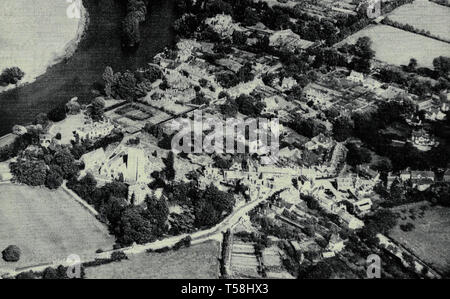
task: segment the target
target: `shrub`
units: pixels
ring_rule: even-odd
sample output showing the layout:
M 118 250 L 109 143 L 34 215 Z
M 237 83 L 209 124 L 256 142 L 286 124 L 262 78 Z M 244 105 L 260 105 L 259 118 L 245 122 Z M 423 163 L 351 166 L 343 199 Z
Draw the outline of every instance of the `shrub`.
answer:
M 26 280 L 37 279 L 37 278 L 36 274 L 32 271 L 28 271 L 30 272 L 25 272 L 21 273 L 16 276 L 16 279 L 22 280 Z
M 111 260 L 116 261 L 114 262 L 118 262 L 122 260 L 128 259 L 127 255 L 122 251 L 116 251 L 111 254 Z
M 0 86 L 6 86 L 10 84 L 16 84 L 23 78 L 25 74 L 20 68 L 16 67 L 11 67 L 13 68 L 8 68 L 4 70 L 3 71 L 0 75 Z
M 10 245 L 2 252 L 2 256 L 5 261 L 8 262 L 17 262 L 20 260 L 21 252 L 20 248 L 18 246 L 14 245 Z

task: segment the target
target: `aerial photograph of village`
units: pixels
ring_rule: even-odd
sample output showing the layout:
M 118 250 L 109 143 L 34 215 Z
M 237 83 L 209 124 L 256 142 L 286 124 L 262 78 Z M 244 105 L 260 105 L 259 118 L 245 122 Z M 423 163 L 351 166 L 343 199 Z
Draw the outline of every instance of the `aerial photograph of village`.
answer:
M 0 28 L 0 280 L 25 279 L 109 279 L 238 280 L 345 279 L 450 279 L 450 0 L 1 0 Z M 222 290 L 189 284 L 178 293 L 266 293 L 271 284 L 258 285 L 257 290 L 234 285 Z

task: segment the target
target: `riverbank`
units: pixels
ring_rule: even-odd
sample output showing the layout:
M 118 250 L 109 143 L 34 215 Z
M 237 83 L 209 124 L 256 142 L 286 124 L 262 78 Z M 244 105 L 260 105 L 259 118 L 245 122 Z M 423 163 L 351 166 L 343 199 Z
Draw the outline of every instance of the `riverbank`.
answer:
M 0 15 L 0 70 L 14 66 L 19 67 L 25 74 L 20 83 L 21 86 L 34 82 L 40 75 L 44 74 L 49 67 L 62 61 L 73 55 L 82 37 L 88 23 L 88 15 L 80 0 L 71 4 L 46 0 L 36 0 L 31 4 L 25 0 L 7 0 L 4 4 L 4 8 Z M 16 88 L 13 84 L 5 87 L 0 87 L 0 92 L 2 92 Z M 70 15 L 70 8 L 74 8 L 76 15 Z
M 134 53 L 124 53 L 121 46 L 121 23 L 125 13 L 125 5 L 118 0 L 82 0 L 90 21 L 79 44 L 71 56 L 48 68 L 46 73 L 40 76 L 32 83 L 0 93 L 0 136 L 9 133 L 15 124 L 26 124 L 32 122 L 38 113 L 47 112 L 56 106 L 65 103 L 76 96 L 83 102 L 89 101 L 92 97 L 91 91 L 97 87 L 95 82 L 101 82 L 103 73 L 106 67 L 110 66 L 116 71 L 124 71 L 128 69 L 135 69 L 147 65 L 155 55 L 174 43 L 174 36 L 172 26 L 174 19 L 174 0 L 156 0 L 152 2 L 147 19 L 141 26 L 142 43 L 139 49 Z

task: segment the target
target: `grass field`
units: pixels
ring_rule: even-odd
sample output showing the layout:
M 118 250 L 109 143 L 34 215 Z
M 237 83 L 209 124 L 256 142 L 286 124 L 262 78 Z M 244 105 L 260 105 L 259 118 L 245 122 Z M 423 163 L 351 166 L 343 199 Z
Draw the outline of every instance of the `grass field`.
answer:
M 390 234 L 393 239 L 403 245 L 426 262 L 434 266 L 437 270 L 446 271 L 450 270 L 450 208 L 441 207 L 437 206 L 433 207 L 428 207 L 422 214 L 420 208 L 408 206 L 400 212 L 401 218 L 407 219 L 400 219 L 399 224 Z M 409 223 L 414 224 L 415 228 L 409 232 L 405 232 L 400 229 L 399 225 Z
M 46 189 L 8 184 L 0 184 L 0 251 L 10 245 L 18 245 L 22 251 L 22 257 L 18 263 L 7 263 L 0 259 L 0 268 L 13 269 L 19 267 L 26 267 L 56 260 L 65 260 L 70 254 L 76 254 L 83 258 L 93 257 L 98 248 L 111 249 L 114 243 L 114 238 L 108 234 L 107 228 L 100 223 L 85 209 L 62 190 L 52 191 Z
M 376 53 L 376 59 L 390 64 L 399 65 L 403 64 L 408 65 L 410 58 L 416 58 L 420 67 L 433 67 L 432 62 L 435 57 L 442 56 L 450 56 L 450 44 L 405 31 L 386 25 L 372 25 L 356 33 L 339 44 L 346 42 L 351 44 L 355 43 L 358 38 L 366 36 L 370 37 L 373 43 L 372 48 Z
M 408 24 L 418 29 L 422 29 L 429 32 L 434 35 L 445 39 L 450 40 L 450 22 L 450 8 L 425 0 L 417 0 L 413 3 L 404 5 L 396 9 L 389 15 L 389 19 L 404 24 Z
M 91 279 L 217 279 L 219 275 L 219 242 L 211 241 L 186 248 L 181 249 L 178 251 L 172 251 L 160 254 L 156 253 L 146 253 L 130 256 L 128 260 L 121 261 L 120 263 L 114 263 L 86 269 L 86 278 Z

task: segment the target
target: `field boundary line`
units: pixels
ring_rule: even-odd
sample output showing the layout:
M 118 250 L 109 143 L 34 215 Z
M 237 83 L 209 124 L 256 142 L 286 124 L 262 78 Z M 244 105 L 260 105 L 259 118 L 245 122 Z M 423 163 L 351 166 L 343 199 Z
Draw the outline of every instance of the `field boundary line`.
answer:
M 76 201 L 83 207 L 89 211 L 90 213 L 96 217 L 99 216 L 99 213 L 90 205 L 79 197 L 75 192 L 71 190 L 66 186 L 66 182 L 64 182 L 61 187 L 63 191 L 67 193 L 72 198 Z

